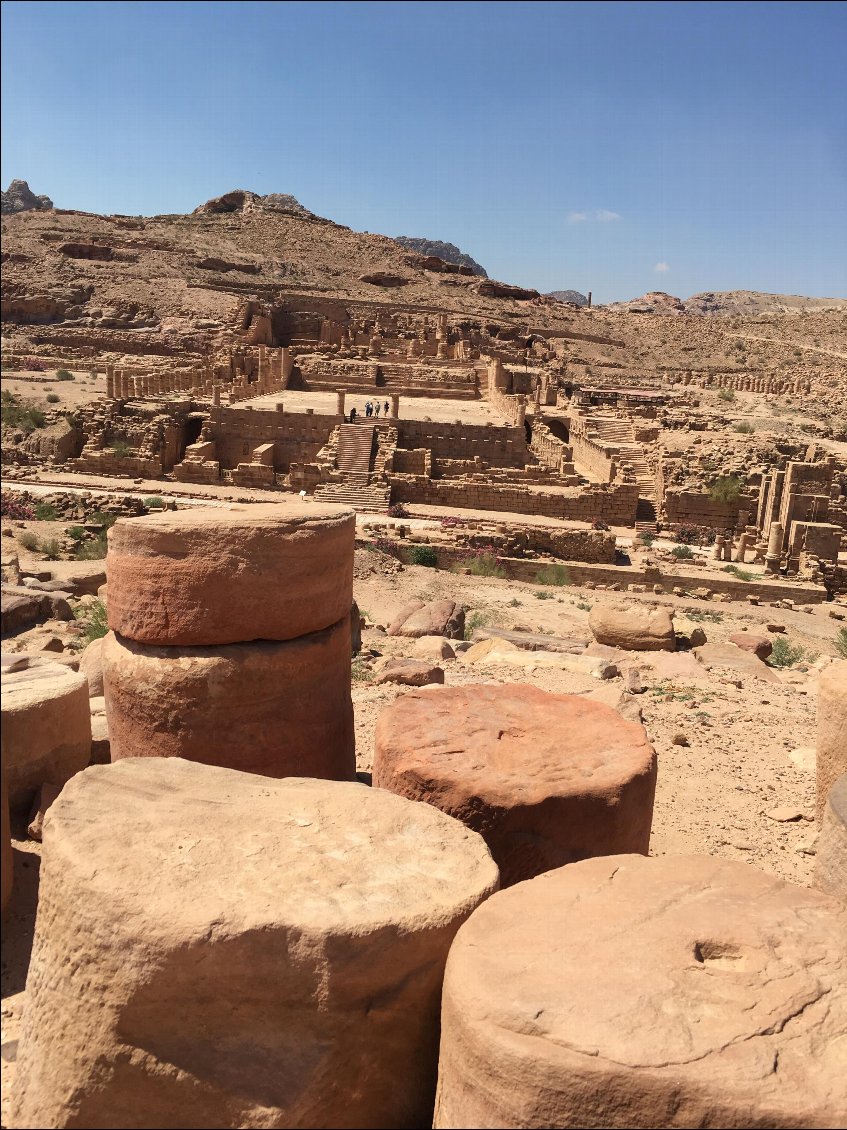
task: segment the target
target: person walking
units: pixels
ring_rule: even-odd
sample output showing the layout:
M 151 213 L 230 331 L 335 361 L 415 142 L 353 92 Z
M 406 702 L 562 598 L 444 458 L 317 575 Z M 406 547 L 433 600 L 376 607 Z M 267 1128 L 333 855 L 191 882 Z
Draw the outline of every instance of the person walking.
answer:
M 354 405 L 350 410 L 350 423 L 355 425 L 357 412 Z
M 383 413 L 384 417 L 388 418 L 389 412 L 389 403 L 387 399 L 384 403 Z
M 379 402 L 376 402 L 374 412 L 375 410 L 375 416 L 378 418 L 380 414 L 380 407 L 381 407 Z

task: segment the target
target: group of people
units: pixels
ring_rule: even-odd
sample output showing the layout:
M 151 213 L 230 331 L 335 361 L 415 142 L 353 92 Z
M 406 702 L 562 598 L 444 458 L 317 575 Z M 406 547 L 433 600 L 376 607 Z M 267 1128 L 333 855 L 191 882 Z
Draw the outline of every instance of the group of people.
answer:
M 364 413 L 366 418 L 379 417 L 381 410 L 384 417 L 388 417 L 390 404 L 387 400 L 383 403 L 368 400 L 365 406 Z M 350 410 L 350 422 L 355 423 L 357 416 L 357 409 L 353 406 Z

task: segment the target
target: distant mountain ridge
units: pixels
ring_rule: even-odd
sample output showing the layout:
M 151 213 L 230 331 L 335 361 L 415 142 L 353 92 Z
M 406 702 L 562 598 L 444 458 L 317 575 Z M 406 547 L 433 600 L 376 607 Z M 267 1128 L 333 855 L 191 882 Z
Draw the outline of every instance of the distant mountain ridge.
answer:
M 556 290 L 558 291 L 548 292 L 544 297 L 549 297 L 561 302 L 572 303 L 581 306 L 588 306 L 588 297 L 580 292 L 573 290 Z
M 631 300 L 606 304 L 604 308 L 608 310 L 633 313 L 676 315 L 695 315 L 754 316 L 759 314 L 840 311 L 847 311 L 847 299 L 835 298 L 817 298 L 749 291 L 732 291 L 728 292 L 701 292 L 684 300 L 664 292 L 651 292 Z
M 9 188 L 1 192 L 2 202 L 0 212 L 4 215 L 33 210 L 46 210 L 55 207 L 52 201 L 47 195 L 35 195 L 30 189 L 26 180 L 15 179 L 10 182 Z
M 489 277 L 487 271 L 470 256 L 451 243 L 423 238 L 403 236 L 395 236 L 393 240 L 405 248 L 425 256 L 435 256 L 449 263 L 470 268 L 474 274 L 485 278 Z

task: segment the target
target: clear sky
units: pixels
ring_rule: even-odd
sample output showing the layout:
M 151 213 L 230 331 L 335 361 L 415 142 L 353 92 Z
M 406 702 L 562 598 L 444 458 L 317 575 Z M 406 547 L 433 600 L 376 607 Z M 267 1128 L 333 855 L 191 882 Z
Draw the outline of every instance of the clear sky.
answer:
M 742 289 L 847 297 L 847 3 L 168 3 L 7 2 L 2 4 L 2 181 L 21 177 L 62 207 L 105 213 L 148 214 L 184 212 L 232 188 L 293 193 L 307 208 L 356 229 L 450 240 L 479 260 L 493 277 L 541 289 L 593 290 L 597 302 L 628 298 L 659 288 L 684 297 L 696 291 Z

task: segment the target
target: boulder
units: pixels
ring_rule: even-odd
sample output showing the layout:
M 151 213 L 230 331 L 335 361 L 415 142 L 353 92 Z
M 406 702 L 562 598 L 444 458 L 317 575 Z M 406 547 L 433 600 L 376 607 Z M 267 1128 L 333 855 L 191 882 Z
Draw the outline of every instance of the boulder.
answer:
M 418 638 L 412 648 L 412 653 L 415 658 L 429 660 L 436 662 L 455 658 L 455 652 L 449 641 L 442 636 L 423 636 Z
M 95 640 L 84 649 L 80 657 L 80 664 L 79 669 L 88 681 L 90 698 L 103 696 L 103 672 L 102 651 L 103 641 L 101 637 Z
M 771 641 L 766 637 L 756 633 L 739 631 L 729 635 L 729 641 L 745 651 L 753 653 L 759 660 L 764 661 L 771 655 L 773 648 Z
M 628 650 L 645 651 L 675 651 L 676 644 L 673 621 L 669 612 L 663 608 L 653 608 L 637 603 L 626 605 L 605 605 L 598 603 L 593 605 L 589 614 L 589 626 L 596 642 Z
M 571 695 L 553 695 L 524 684 L 482 685 L 407 693 L 382 710 L 377 721 L 373 773 L 373 785 L 436 806 L 484 835 L 506 886 L 590 855 L 648 851 L 656 780 L 656 756 L 642 726 L 626 721 L 611 708 Z
M 830 789 L 838 777 L 847 772 L 847 659 L 836 661 L 821 673 L 818 680 L 818 713 L 816 746 L 817 750 L 816 770 L 817 814 L 818 820 L 822 819 Z
M 744 676 L 749 676 L 765 682 L 780 683 L 780 677 L 773 669 L 763 662 L 752 652 L 739 648 L 733 643 L 711 642 L 694 650 L 697 661 L 707 669 L 722 668 Z
M 744 864 L 714 858 L 629 856 L 585 860 L 498 893 L 481 906 L 460 930 L 450 952 L 444 984 L 441 1050 L 434 1127 L 702 1127 L 823 1127 L 844 1125 L 845 1093 L 843 1043 L 847 1020 L 847 910 L 832 898 L 761 873 Z
M 388 628 L 388 635 L 415 638 L 434 635 L 455 639 L 462 639 L 464 634 L 465 616 L 463 607 L 448 599 L 425 603 L 416 599 L 403 607 Z
M 28 806 L 41 785 L 49 783 L 60 787 L 88 764 L 91 750 L 91 732 L 87 681 L 82 675 L 63 665 L 48 662 L 37 666 L 28 664 L 22 669 L 2 672 L 2 758 L 6 768 L 9 803 L 13 809 Z
M 436 810 L 363 785 L 299 779 L 276 780 L 170 759 L 147 758 L 91 767 L 65 789 L 45 818 L 39 907 L 10 1122 L 14 1126 L 311 1127 L 415 1127 L 431 1123 L 437 1060 L 439 1003 L 445 959 L 457 928 L 497 886 L 497 871 L 481 838 Z
M 103 678 L 112 760 L 132 757 L 175 757 L 277 777 L 300 776 L 350 780 L 356 774 L 351 686 L 350 609 L 334 627 L 290 641 L 266 641 L 206 648 L 156 648 L 108 634 L 102 648 Z
M 109 530 L 109 552 L 107 557 L 109 626 L 121 636 L 146 644 L 174 646 L 208 646 L 256 640 L 287 640 L 325 629 L 351 614 L 355 517 L 352 511 L 333 506 L 297 503 L 168 511 L 139 518 L 121 519 Z
M 44 594 L 34 591 L 30 591 L 23 587 L 3 586 L 0 592 L 0 632 L 4 636 L 16 634 L 33 626 L 46 618 L 47 614 L 44 608 Z
M 442 668 L 422 660 L 398 658 L 389 660 L 373 681 L 377 684 L 392 683 L 416 687 L 444 683 L 444 672 Z

